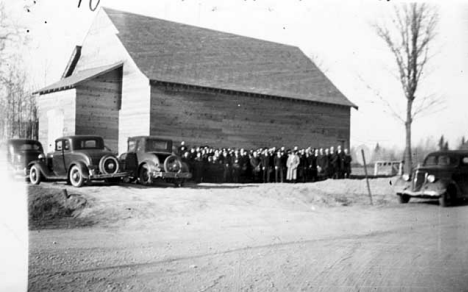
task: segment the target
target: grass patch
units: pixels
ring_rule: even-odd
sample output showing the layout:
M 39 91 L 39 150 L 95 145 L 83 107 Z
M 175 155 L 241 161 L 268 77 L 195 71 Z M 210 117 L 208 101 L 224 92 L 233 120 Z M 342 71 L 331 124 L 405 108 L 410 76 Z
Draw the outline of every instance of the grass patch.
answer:
M 64 190 L 50 189 L 39 186 L 28 186 L 28 205 L 29 225 L 30 229 L 45 229 L 68 228 L 87 226 L 91 225 L 91 222 L 79 218 L 79 215 L 83 209 L 87 204 L 87 200 L 79 195 L 73 194 L 65 195 Z

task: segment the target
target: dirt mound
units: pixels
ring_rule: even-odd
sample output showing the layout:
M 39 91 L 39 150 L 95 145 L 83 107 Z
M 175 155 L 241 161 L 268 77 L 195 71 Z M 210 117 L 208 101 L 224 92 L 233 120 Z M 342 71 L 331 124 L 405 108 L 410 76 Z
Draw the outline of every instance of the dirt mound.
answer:
M 28 203 L 29 223 L 30 229 L 59 228 L 65 228 L 83 226 L 89 226 L 92 222 L 77 217 L 87 205 L 87 200 L 81 196 L 76 194 L 70 194 L 66 191 L 58 189 L 48 188 L 40 186 L 28 186 Z
M 35 225 L 47 222 L 49 228 L 64 226 L 51 223 L 62 218 L 72 218 L 70 225 L 65 226 L 81 226 L 89 224 L 96 224 L 103 226 L 142 228 L 146 226 L 151 226 L 158 222 L 166 222 L 179 221 L 185 224 L 189 217 L 202 221 L 208 218 L 223 218 L 225 222 L 235 220 L 236 216 L 250 217 L 255 218 L 258 214 L 269 213 L 278 215 L 305 212 L 315 212 L 321 209 L 350 207 L 369 206 L 370 202 L 365 180 L 345 179 L 347 180 L 328 180 L 314 183 L 280 184 L 188 184 L 183 188 L 166 187 L 157 185 L 148 188 L 134 184 L 122 184 L 118 186 L 111 186 L 103 184 L 96 184 L 77 189 L 60 183 L 42 184 L 38 187 L 30 187 L 33 220 Z M 389 179 L 378 178 L 370 181 L 374 207 L 396 204 L 396 199 Z M 68 199 L 61 193 L 65 187 L 73 195 Z M 35 192 L 41 194 L 41 201 L 33 203 Z

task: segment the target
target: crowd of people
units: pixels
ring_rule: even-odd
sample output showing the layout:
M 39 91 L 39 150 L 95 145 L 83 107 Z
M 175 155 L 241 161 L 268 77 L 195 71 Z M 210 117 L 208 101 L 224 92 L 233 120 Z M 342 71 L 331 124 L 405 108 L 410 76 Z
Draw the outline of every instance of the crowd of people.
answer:
M 312 182 L 330 178 L 335 179 L 349 178 L 351 171 L 351 157 L 346 148 L 342 150 L 341 146 L 326 148 L 314 148 L 300 149 L 296 146 L 292 149 L 278 148 L 261 148 L 254 150 L 224 148 L 220 149 L 207 146 L 187 147 L 183 141 L 178 148 L 178 153 L 186 164 L 193 175 L 192 179 L 198 183 L 202 182 L 223 183 L 255 183 Z

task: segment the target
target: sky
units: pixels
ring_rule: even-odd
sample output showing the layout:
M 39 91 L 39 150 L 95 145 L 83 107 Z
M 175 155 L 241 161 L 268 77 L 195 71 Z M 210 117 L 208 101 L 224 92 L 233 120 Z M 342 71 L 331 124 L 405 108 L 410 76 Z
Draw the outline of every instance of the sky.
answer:
M 28 48 L 20 51 L 26 64 L 31 86 L 37 89 L 59 80 L 75 45 L 81 44 L 97 12 L 101 6 L 246 36 L 297 46 L 307 55 L 312 57 L 329 78 L 346 97 L 358 106 L 358 110 L 351 109 L 351 146 L 364 144 L 372 148 L 377 143 L 384 146 L 400 148 L 404 146 L 405 133 L 403 124 L 386 112 L 386 106 L 376 97 L 376 93 L 397 106 L 399 112 L 404 113 L 404 97 L 399 82 L 395 77 L 395 63 L 392 55 L 382 40 L 378 38 L 372 25 L 388 19 L 398 1 L 361 0 L 351 1 L 291 0 L 287 1 L 265 0 L 132 0 L 109 0 L 91 1 L 92 6 L 99 4 L 96 11 L 90 10 L 90 0 L 57 0 L 15 1 L 11 0 L 12 14 L 28 36 Z M 440 98 L 443 103 L 432 112 L 422 116 L 413 122 L 413 146 L 428 139 L 436 142 L 442 134 L 448 140 L 451 147 L 456 147 L 462 135 L 468 138 L 468 115 L 466 111 L 468 103 L 468 1 L 445 1 L 437 6 L 439 13 L 438 35 L 433 44 L 433 57 L 417 96 L 433 95 Z

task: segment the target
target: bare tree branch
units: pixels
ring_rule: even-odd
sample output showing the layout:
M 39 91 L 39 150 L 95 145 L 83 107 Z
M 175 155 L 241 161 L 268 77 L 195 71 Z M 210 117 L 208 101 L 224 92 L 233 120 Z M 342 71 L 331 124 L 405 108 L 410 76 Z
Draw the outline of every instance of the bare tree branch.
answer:
M 391 21 L 391 25 L 375 24 L 373 26 L 377 35 L 383 40 L 393 55 L 396 63 L 400 81 L 406 100 L 406 117 L 402 118 L 382 95 L 377 91 L 373 90 L 375 95 L 383 102 L 392 114 L 399 120 L 404 122 L 406 131 L 405 163 L 405 171 L 410 171 L 412 166 L 411 137 L 411 126 L 414 119 L 429 111 L 437 106 L 441 106 L 441 99 L 434 96 L 428 96 L 418 99 L 417 103 L 413 104 L 416 99 L 416 93 L 419 87 L 422 75 L 425 70 L 427 63 L 431 60 L 430 48 L 436 35 L 436 30 L 438 22 L 438 14 L 435 8 L 425 3 L 413 3 L 397 6 Z
M 383 97 L 380 92 L 371 86 L 358 74 L 358 77 L 361 81 L 366 87 L 366 88 L 372 92 L 373 96 L 377 97 L 384 108 L 384 111 L 391 116 L 404 124 L 405 120 L 404 119 L 396 108 L 395 109 L 393 105 L 391 105 L 387 98 Z

